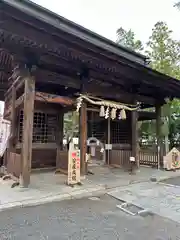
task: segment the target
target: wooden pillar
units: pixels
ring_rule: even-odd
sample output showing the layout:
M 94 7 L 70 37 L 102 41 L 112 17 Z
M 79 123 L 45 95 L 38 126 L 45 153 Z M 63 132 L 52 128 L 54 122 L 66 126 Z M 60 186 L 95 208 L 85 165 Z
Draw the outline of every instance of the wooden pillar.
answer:
M 35 91 L 35 81 L 33 77 L 29 76 L 25 78 L 24 98 L 24 109 L 23 128 L 23 139 L 21 153 L 22 168 L 21 169 L 21 182 L 23 187 L 28 187 L 30 183 L 31 164 L 32 156 L 32 146 L 33 126 L 34 107 Z
M 88 166 L 86 161 L 87 145 L 87 104 L 83 101 L 80 109 L 79 122 L 79 135 L 80 133 L 79 139 L 80 150 L 81 168 L 81 174 L 84 175 L 88 174 Z M 80 77 L 81 84 L 80 89 L 81 94 L 85 94 L 86 92 L 86 85 L 89 79 L 89 70 L 85 67 L 84 69 L 83 67 Z
M 16 129 L 16 110 L 15 106 L 16 96 L 16 90 L 14 86 L 13 84 L 11 92 L 11 120 L 10 133 L 10 137 L 8 142 L 7 153 L 5 155 L 4 163 L 2 164 L 7 165 L 8 161 L 9 158 L 10 160 L 11 154 L 9 153 L 13 152 L 16 152 L 15 146 L 15 142 L 13 141 L 15 141 Z
M 11 118 L 11 134 L 10 147 L 10 151 L 15 152 L 15 146 L 14 141 L 16 133 L 16 110 L 15 106 L 16 96 L 16 91 L 15 86 L 12 86 L 12 103 Z
M 135 159 L 135 163 L 137 168 L 139 168 L 138 150 L 138 112 L 136 111 L 132 111 L 131 114 L 131 120 L 132 136 L 132 157 L 136 158 Z
M 58 162 L 60 161 L 60 151 L 64 150 L 63 149 L 63 137 L 64 121 L 64 113 L 62 112 L 60 113 L 59 113 L 57 121 L 57 131 L 56 135 L 57 133 L 56 138 L 57 149 L 56 162 L 56 166 L 59 166 Z
M 87 167 L 86 160 L 87 144 L 87 105 L 84 101 L 80 109 L 80 121 L 79 125 L 80 133 L 80 150 L 81 166 L 81 171 L 82 175 L 88 174 L 87 173 Z
M 108 126 L 107 131 L 108 129 L 107 136 L 107 142 L 108 146 L 107 155 L 107 163 L 109 166 L 110 162 L 110 151 L 109 146 L 111 142 L 111 119 L 109 116 L 108 121 Z
M 157 146 L 158 162 L 158 168 L 162 168 L 163 166 L 163 148 L 162 135 L 161 130 L 162 132 L 162 124 L 161 117 L 161 113 L 162 107 L 161 109 L 161 104 L 156 104 L 155 108 L 156 110 L 156 130 Z

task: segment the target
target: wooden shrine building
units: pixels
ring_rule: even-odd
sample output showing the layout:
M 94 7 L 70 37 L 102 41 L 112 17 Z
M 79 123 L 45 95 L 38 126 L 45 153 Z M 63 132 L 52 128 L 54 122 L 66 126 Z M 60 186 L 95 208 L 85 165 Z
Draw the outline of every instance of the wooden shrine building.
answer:
M 85 162 L 87 147 L 87 138 L 93 136 L 97 138 L 105 144 L 111 144 L 118 151 L 130 152 L 122 156 L 125 164 L 129 161 L 129 156 L 134 157 L 138 167 L 137 146 L 138 138 L 137 121 L 156 117 L 157 125 L 158 164 L 162 165 L 163 154 L 161 150 L 161 106 L 165 103 L 165 99 L 180 98 L 180 82 L 149 68 L 146 57 L 116 44 L 82 27 L 27 0 L 0 0 L 0 100 L 5 101 L 4 118 L 11 121 L 11 133 L 9 141 L 8 153 L 5 162 L 8 171 L 17 176 L 21 175 L 23 186 L 27 187 L 30 182 L 30 175 L 31 169 L 44 165 L 48 166 L 65 167 L 67 160 L 67 151 L 63 150 L 63 114 L 76 109 L 76 99 L 78 98 L 78 105 L 80 116 L 80 138 L 81 166 L 82 174 L 85 174 L 86 168 Z M 156 114 L 138 111 L 152 106 L 156 106 Z M 12 153 L 21 154 L 19 159 L 12 159 Z M 110 154 L 108 160 L 109 164 L 115 158 Z M 125 120 L 118 119 L 118 115 Z M 101 110 L 101 118 L 98 114 Z

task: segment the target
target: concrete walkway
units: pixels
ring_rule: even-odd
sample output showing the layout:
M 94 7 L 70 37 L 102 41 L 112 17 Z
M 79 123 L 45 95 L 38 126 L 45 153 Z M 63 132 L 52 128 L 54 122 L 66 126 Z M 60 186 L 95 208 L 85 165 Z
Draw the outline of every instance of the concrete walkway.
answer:
M 31 183 L 30 188 L 26 189 L 19 187 L 11 188 L 13 181 L 11 180 L 0 180 L 0 211 L 12 208 L 30 206 L 43 204 L 48 202 L 59 201 L 67 199 L 79 198 L 91 196 L 95 195 L 96 196 L 105 193 L 111 189 L 118 187 L 127 186 L 131 185 L 135 183 L 144 182 L 148 182 L 151 177 L 156 177 L 158 181 L 163 180 L 169 178 L 180 176 L 180 171 L 174 172 L 170 172 L 160 171 L 149 168 L 141 168 L 139 172 L 136 173 L 136 175 L 129 175 L 129 173 L 122 171 L 124 170 L 105 167 L 93 167 L 92 172 L 93 170 L 94 175 L 90 175 L 82 180 L 83 186 L 74 186 L 73 188 L 65 185 L 65 181 L 67 180 L 67 176 L 61 175 L 62 174 L 56 175 L 52 172 L 40 173 L 32 174 L 31 179 Z
M 108 192 L 108 195 L 125 202 L 137 206 L 146 211 L 156 214 L 160 215 L 162 217 L 168 218 L 179 223 L 180 223 L 180 187 L 167 185 L 159 183 L 145 182 L 140 182 L 142 183 L 138 183 L 124 187 L 119 187 Z

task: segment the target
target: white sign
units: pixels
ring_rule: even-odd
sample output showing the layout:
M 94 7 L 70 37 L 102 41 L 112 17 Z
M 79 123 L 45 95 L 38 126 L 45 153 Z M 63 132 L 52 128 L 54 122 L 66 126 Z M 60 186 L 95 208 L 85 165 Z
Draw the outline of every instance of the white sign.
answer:
M 108 150 L 112 150 L 112 144 L 105 144 L 105 149 Z
M 68 185 L 72 185 L 76 184 L 80 182 L 80 150 L 78 150 L 74 149 L 74 146 L 71 142 L 69 147 L 68 162 Z
M 135 162 L 135 157 L 130 157 L 130 162 Z

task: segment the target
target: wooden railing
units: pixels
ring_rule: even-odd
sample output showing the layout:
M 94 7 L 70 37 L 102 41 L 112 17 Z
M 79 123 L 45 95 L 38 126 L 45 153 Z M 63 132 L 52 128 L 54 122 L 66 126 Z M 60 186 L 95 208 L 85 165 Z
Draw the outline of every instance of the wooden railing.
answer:
M 158 156 L 157 151 L 148 149 L 140 149 L 139 152 L 138 156 L 140 165 L 145 165 L 154 167 L 158 167 Z
M 130 158 L 132 155 L 132 154 L 131 150 L 111 150 L 110 153 L 110 165 L 118 166 L 121 167 L 125 168 L 125 169 L 130 167 Z M 141 149 L 138 153 L 138 157 L 140 165 L 152 166 L 153 167 L 158 167 L 158 156 L 156 151 L 151 150 Z
M 111 150 L 110 153 L 110 162 L 109 160 L 110 165 L 118 166 L 121 167 L 125 168 L 129 168 L 130 164 L 130 162 L 131 150 Z

